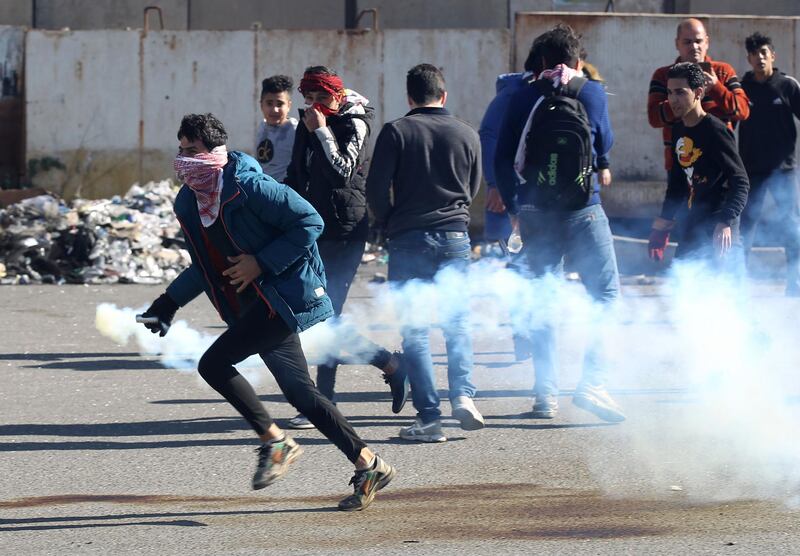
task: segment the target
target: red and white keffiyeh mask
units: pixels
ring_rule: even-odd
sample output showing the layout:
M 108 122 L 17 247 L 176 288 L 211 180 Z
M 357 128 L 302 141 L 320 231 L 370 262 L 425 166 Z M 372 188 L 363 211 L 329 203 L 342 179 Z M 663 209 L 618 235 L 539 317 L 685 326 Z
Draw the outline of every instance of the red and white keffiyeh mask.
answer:
M 220 197 L 223 183 L 222 178 L 222 168 L 228 163 L 227 148 L 223 145 L 215 148 L 208 153 L 201 153 L 191 157 L 178 155 L 174 161 L 174 169 L 178 180 L 184 183 L 195 193 L 200 217 L 203 227 L 209 227 L 214 223 L 218 216 L 220 208 Z

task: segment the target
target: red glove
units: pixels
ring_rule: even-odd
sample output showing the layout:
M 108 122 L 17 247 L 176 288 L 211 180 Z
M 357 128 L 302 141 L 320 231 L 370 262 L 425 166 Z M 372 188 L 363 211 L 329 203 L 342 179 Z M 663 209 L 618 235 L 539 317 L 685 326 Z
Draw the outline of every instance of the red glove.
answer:
M 660 262 L 663 261 L 664 255 L 664 251 L 666 248 L 670 235 L 669 231 L 657 230 L 653 229 L 650 233 L 648 246 L 649 256 L 652 260 Z
M 670 232 L 674 226 L 674 221 L 659 217 L 654 220 L 649 240 L 648 247 L 649 256 L 652 260 L 660 262 L 664 260 L 664 252 L 668 243 Z

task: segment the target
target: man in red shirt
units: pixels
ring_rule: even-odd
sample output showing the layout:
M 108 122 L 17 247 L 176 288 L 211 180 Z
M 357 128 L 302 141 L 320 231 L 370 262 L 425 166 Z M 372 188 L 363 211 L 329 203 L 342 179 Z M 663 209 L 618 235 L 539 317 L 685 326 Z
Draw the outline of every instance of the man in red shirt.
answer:
M 702 100 L 702 109 L 725 122 L 731 130 L 735 122 L 747 119 L 749 115 L 749 101 L 732 66 L 725 62 L 712 60 L 707 54 L 709 43 L 709 37 L 702 22 L 694 18 L 684 19 L 678 26 L 675 44 L 679 55 L 673 64 L 658 68 L 653 74 L 650 85 L 647 104 L 648 118 L 650 125 L 655 128 L 662 128 L 665 157 L 665 166 L 668 171 L 671 166 L 672 125 L 680 120 L 673 112 L 667 100 L 667 73 L 674 63 L 691 62 L 699 64 L 704 72 L 706 80 L 705 96 Z

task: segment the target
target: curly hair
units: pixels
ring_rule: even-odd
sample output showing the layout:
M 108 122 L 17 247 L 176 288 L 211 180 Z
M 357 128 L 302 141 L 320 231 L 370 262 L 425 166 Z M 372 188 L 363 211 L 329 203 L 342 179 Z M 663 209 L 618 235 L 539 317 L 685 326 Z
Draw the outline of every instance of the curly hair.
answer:
M 690 88 L 694 90 L 705 86 L 705 76 L 703 71 L 698 64 L 691 62 L 684 62 L 676 64 L 669 69 L 667 76 L 668 79 L 685 79 Z
M 228 136 L 222 122 L 210 113 L 205 114 L 190 114 L 183 116 L 177 136 L 179 140 L 183 137 L 190 141 L 195 141 L 199 138 L 209 151 L 217 147 L 227 144 Z
M 268 93 L 277 94 L 283 92 L 289 92 L 293 89 L 294 85 L 293 79 L 291 77 L 284 75 L 273 75 L 263 80 L 261 87 L 261 97 Z

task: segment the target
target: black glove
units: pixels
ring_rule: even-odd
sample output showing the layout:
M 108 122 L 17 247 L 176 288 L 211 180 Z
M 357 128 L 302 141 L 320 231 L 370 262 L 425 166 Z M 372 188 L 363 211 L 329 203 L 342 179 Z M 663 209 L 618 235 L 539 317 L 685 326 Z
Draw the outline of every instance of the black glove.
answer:
M 153 333 L 158 333 L 161 337 L 165 336 L 179 307 L 165 292 L 155 300 L 147 310 L 141 315 L 144 317 L 157 317 L 159 322 L 155 323 L 146 323 L 143 325 Z

